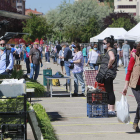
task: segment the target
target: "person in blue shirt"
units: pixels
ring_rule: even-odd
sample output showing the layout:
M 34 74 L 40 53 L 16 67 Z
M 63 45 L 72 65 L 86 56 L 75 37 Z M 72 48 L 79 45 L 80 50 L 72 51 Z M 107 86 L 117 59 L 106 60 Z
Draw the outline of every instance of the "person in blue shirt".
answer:
M 15 62 L 15 58 L 16 50 L 14 47 L 14 44 L 12 44 L 10 45 L 11 51 L 11 52 L 13 55 L 13 66 Z
M 26 47 L 24 54 L 26 64 L 27 72 L 28 76 L 30 73 L 30 64 L 29 57 L 30 49 L 28 45 L 25 45 Z
M 70 66 L 69 59 L 72 59 L 72 52 L 69 48 L 68 44 L 66 43 L 64 43 L 60 46 L 64 47 L 64 57 L 62 57 L 62 60 L 64 58 L 64 64 L 67 77 L 68 76 L 70 76 L 70 71 L 69 64 Z M 64 85 L 65 87 L 67 83 L 68 87 L 70 84 L 70 80 L 68 79 L 66 84 Z
M 7 52 L 11 50 L 6 50 L 6 45 L 5 40 L 1 40 L 0 43 L 0 74 L 3 75 L 8 75 L 9 73 L 13 68 L 13 56 L 11 52 L 10 51 L 9 56 L 7 56 Z

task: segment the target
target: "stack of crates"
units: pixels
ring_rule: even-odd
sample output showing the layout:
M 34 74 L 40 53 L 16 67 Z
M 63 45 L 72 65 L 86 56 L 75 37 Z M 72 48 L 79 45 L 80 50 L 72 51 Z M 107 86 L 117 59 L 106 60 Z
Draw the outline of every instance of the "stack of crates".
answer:
M 10 138 L 13 140 L 27 140 L 27 114 L 26 107 L 27 99 L 25 93 L 23 96 L 7 98 L 7 97 L 4 98 L 0 98 L 0 114 L 1 136 L 1 140 L 5 139 Z
M 106 92 L 99 90 L 101 89 L 97 89 L 93 91 L 88 91 L 87 94 L 87 116 L 90 118 L 97 118 L 108 117 L 108 100 L 107 96 L 108 97 Z
M 46 86 L 47 86 L 47 81 L 45 77 L 46 76 L 52 76 L 52 69 L 44 69 L 43 72 L 43 85 Z

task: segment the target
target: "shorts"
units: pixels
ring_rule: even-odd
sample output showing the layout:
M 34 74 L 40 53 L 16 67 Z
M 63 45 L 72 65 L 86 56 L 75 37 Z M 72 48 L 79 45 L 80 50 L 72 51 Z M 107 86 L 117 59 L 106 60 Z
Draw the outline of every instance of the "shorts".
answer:
M 60 64 L 62 66 L 64 66 L 64 61 L 61 61 Z

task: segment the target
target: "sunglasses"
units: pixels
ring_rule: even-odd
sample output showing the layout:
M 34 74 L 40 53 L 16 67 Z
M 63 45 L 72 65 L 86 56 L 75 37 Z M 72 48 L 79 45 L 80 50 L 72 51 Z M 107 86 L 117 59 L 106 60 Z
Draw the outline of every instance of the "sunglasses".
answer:
M 2 46 L 3 45 L 4 46 L 6 44 L 0 44 Z
M 103 43 L 103 45 L 106 45 L 108 43 Z

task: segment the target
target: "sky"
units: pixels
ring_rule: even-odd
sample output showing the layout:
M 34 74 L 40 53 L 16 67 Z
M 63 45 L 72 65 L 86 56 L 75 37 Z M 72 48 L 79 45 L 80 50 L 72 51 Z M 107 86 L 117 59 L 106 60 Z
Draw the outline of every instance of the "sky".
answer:
M 58 6 L 64 1 L 62 0 L 26 0 L 26 9 L 31 8 L 33 10 L 36 8 L 38 12 L 41 12 L 45 14 L 50 10 L 54 9 Z M 66 0 L 67 2 L 71 1 L 69 2 L 72 3 L 75 1 L 73 0 Z

